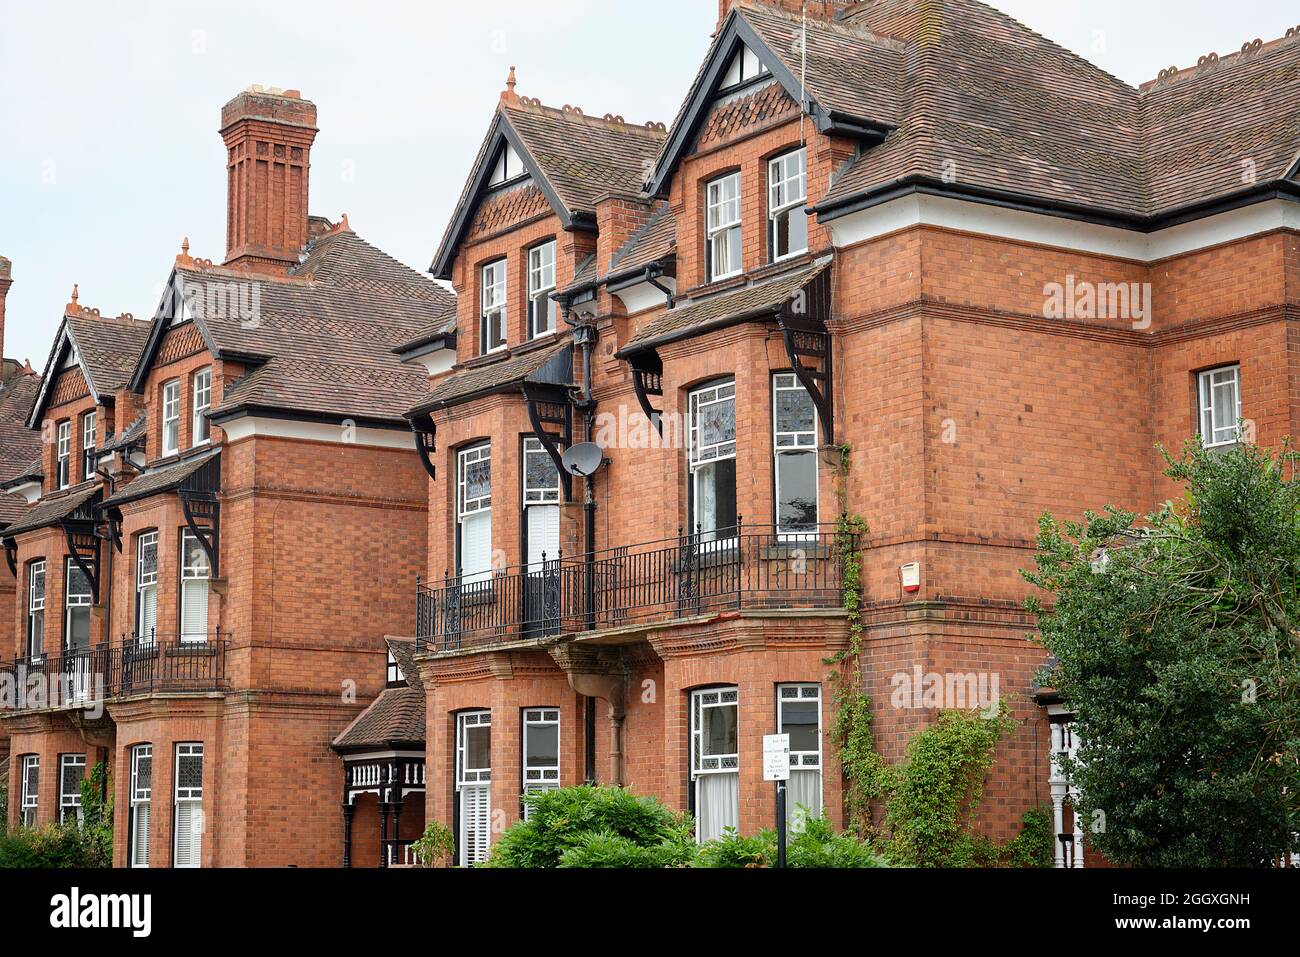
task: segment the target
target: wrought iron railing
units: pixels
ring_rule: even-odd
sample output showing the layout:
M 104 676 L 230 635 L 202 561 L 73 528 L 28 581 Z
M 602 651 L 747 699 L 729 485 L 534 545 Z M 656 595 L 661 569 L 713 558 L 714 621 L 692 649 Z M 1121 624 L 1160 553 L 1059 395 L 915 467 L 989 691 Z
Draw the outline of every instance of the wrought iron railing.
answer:
M 842 608 L 844 551 L 857 546 L 850 533 L 828 524 L 795 530 L 739 524 L 727 533 L 682 532 L 676 538 L 552 559 L 478 576 L 447 576 L 440 582 L 417 581 L 417 644 L 421 650 L 446 651 L 516 640 L 598 630 L 745 608 Z
M 12 700 L 0 699 L 0 709 L 21 711 L 82 706 L 107 699 L 155 693 L 220 691 L 227 688 L 227 660 L 230 646 L 229 633 L 219 630 L 209 635 L 149 635 L 125 637 L 118 643 L 20 658 L 0 664 L 0 684 L 16 689 Z

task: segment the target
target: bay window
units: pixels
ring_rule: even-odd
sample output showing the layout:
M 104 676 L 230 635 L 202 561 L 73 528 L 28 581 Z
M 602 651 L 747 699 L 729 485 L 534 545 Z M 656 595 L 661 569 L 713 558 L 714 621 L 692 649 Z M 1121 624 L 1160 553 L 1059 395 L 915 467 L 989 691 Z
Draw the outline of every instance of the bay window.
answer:
M 210 567 L 207 555 L 200 540 L 192 532 L 184 530 L 181 539 L 181 604 L 180 608 L 181 642 L 198 643 L 207 641 Z
M 734 380 L 692 391 L 689 396 L 688 413 L 691 529 L 699 532 L 703 541 L 720 541 L 732 538 L 735 534 L 737 511 L 736 496 L 736 418 Z
M 458 519 L 458 573 L 463 585 L 490 580 L 492 571 L 491 460 L 491 448 L 488 442 L 460 450 L 458 457 L 457 515 Z
M 28 566 L 28 614 L 27 655 L 33 661 L 41 659 L 44 654 L 44 622 L 46 574 L 46 563 L 42 560 L 31 562 Z
M 456 844 L 462 867 L 477 864 L 487 859 L 491 836 L 491 711 L 479 710 L 457 714 L 456 761 L 455 783 L 458 797 L 458 832 Z
M 737 275 L 743 271 L 741 196 L 741 175 L 737 171 L 706 184 L 706 231 L 707 277 L 709 282 Z
M 71 483 L 70 465 L 71 457 L 71 422 L 66 420 L 57 424 L 56 439 L 55 488 L 60 489 L 68 488 Z
M 786 824 L 791 831 L 800 831 L 807 817 L 819 817 L 823 809 L 822 796 L 822 750 L 821 689 L 819 684 L 778 684 L 778 710 L 777 733 L 790 735 L 790 771 L 786 807 Z
M 176 745 L 175 768 L 173 866 L 179 868 L 196 868 L 200 866 L 200 856 L 203 827 L 202 801 L 203 797 L 203 767 L 204 747 L 202 743 L 182 743 Z
M 817 415 L 813 399 L 793 373 L 782 373 L 773 377 L 773 427 L 777 536 L 787 540 L 817 534 L 819 494 L 818 488 Z
M 529 249 L 528 260 L 528 337 L 532 339 L 556 331 L 557 303 L 550 297 L 556 288 L 555 265 L 556 242 L 551 241 Z
M 85 754 L 64 754 L 60 756 L 59 779 L 59 823 L 82 822 L 83 818 L 81 795 L 81 784 L 85 776 L 86 760 Z
M 558 789 L 560 780 L 559 719 L 560 711 L 555 708 L 530 708 L 523 711 L 523 789 L 525 793 Z M 525 803 L 524 810 L 525 821 L 530 815 L 530 808 Z
M 82 472 L 81 477 L 83 481 L 91 480 L 95 472 L 97 439 L 96 441 L 97 421 L 97 413 L 92 411 L 85 414 L 82 418 Z
M 507 340 L 507 289 L 506 260 L 502 259 L 481 267 L 481 278 L 480 354 L 485 354 L 505 348 Z
M 738 690 L 735 686 L 694 691 L 691 697 L 691 775 L 693 786 L 697 841 L 701 843 L 724 836 L 728 828 L 738 829 L 739 823 Z
M 150 844 L 152 749 L 151 744 L 138 744 L 131 749 L 129 803 L 128 867 L 136 868 L 149 866 Z
M 150 531 L 139 534 L 136 539 L 136 625 L 135 634 L 141 643 L 151 643 L 155 640 L 157 614 L 158 532 Z
M 192 445 L 207 444 L 210 440 L 210 425 L 207 414 L 211 406 L 211 368 L 206 368 L 194 374 L 192 382 L 193 407 L 192 428 Z
M 171 380 L 162 386 L 162 417 L 161 437 L 162 455 L 166 456 L 178 453 L 180 438 L 180 380 Z
M 66 565 L 65 590 L 65 620 L 64 647 L 69 652 L 83 652 L 88 650 L 90 645 L 90 628 L 91 606 L 93 601 L 90 581 L 84 572 L 69 558 Z
M 802 148 L 772 159 L 769 163 L 768 183 L 769 189 L 769 249 L 771 261 L 775 262 L 805 252 L 808 244 L 808 217 L 805 209 L 806 197 L 806 151 Z
M 1240 440 L 1241 403 L 1239 366 L 1233 365 L 1201 372 L 1198 377 L 1198 388 L 1200 412 L 1200 431 L 1203 443 L 1208 448 L 1231 446 Z
M 21 771 L 20 818 L 22 824 L 27 827 L 35 827 L 37 823 L 39 788 L 39 755 L 25 755 L 22 759 Z
M 559 526 L 561 487 L 559 470 L 539 440 L 534 437 L 525 437 L 523 444 L 523 506 L 526 513 L 527 563 L 531 569 L 541 570 L 543 561 L 555 561 L 559 555 L 560 541 Z

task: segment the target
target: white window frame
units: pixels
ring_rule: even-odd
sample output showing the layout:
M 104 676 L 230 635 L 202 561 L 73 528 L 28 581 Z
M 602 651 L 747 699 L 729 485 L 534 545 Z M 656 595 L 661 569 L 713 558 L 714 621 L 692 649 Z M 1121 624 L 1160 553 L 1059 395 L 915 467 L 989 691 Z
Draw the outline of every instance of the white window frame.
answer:
M 39 782 L 40 760 L 39 755 L 29 754 L 22 757 L 22 768 L 19 813 L 20 822 L 26 827 L 33 827 L 37 825 L 39 806 Z
M 210 366 L 195 372 L 192 378 L 193 411 L 192 426 L 192 446 L 208 445 L 211 441 L 210 426 L 206 413 L 211 409 L 212 387 L 212 370 Z
M 774 518 L 779 540 L 802 540 L 816 537 L 818 530 L 817 524 L 820 520 L 820 473 L 817 449 L 817 436 L 820 423 L 815 405 L 813 405 L 813 420 L 811 430 L 780 430 L 779 425 L 779 397 L 786 392 L 797 392 L 806 395 L 812 405 L 811 395 L 793 372 L 775 374 L 772 378 L 773 477 L 776 511 Z M 780 523 L 782 498 L 781 479 L 781 457 L 792 455 L 809 455 L 813 457 L 814 467 L 817 516 L 812 528 L 796 527 L 786 529 Z
M 28 612 L 27 655 L 29 660 L 36 661 L 43 660 L 45 653 L 45 612 L 47 588 L 46 563 L 44 559 L 28 563 Z M 39 633 L 39 649 L 35 648 L 35 639 Z M 38 580 L 40 586 L 38 594 L 37 586 Z
M 815 701 L 817 710 L 817 749 L 813 751 L 790 751 L 790 771 L 818 771 L 818 814 L 824 813 L 824 800 L 825 782 L 823 770 L 823 752 L 822 743 L 825 732 L 822 689 L 819 683 L 794 682 L 777 684 L 777 734 L 785 733 L 784 713 L 782 705 L 786 701 Z M 790 808 L 789 812 L 792 816 L 795 808 Z
M 741 173 L 736 171 L 709 181 L 706 186 L 706 237 L 708 281 L 712 282 L 724 280 L 741 274 L 744 270 L 743 225 L 743 198 Z M 723 250 L 729 261 L 733 251 L 731 238 L 733 233 L 738 237 L 735 243 L 736 263 L 728 262 L 726 271 L 719 270 L 719 250 Z
M 777 223 L 782 216 L 795 216 L 806 206 L 807 192 L 806 149 L 802 147 L 770 159 L 768 166 L 768 220 L 769 254 L 774 263 L 806 253 L 808 249 L 806 215 L 803 247 L 778 254 L 776 249 Z M 793 161 L 797 161 L 792 172 L 789 165 Z
M 1199 428 L 1204 448 L 1220 448 L 1235 445 L 1241 440 L 1240 424 L 1242 417 L 1240 370 L 1239 363 L 1202 371 L 1198 374 L 1197 383 L 1199 414 Z M 1219 399 L 1222 394 L 1220 390 L 1225 386 L 1230 387 L 1235 407 L 1229 410 L 1232 416 L 1230 426 L 1214 426 L 1216 414 L 1220 413 Z
M 734 774 L 738 777 L 740 769 L 739 754 L 741 734 L 738 686 L 723 686 L 695 690 L 691 692 L 690 705 L 690 747 L 691 763 L 690 770 L 692 785 L 695 792 L 695 803 L 697 822 L 697 840 L 702 837 L 699 829 L 700 809 L 699 780 L 709 775 Z M 708 709 L 733 708 L 736 714 L 737 751 L 733 753 L 704 755 L 705 727 L 705 714 Z
M 490 580 L 492 573 L 491 569 L 471 571 L 467 576 L 465 570 L 463 540 L 465 519 L 488 514 L 489 540 L 491 535 L 492 489 L 491 442 L 482 442 L 459 450 L 457 454 L 457 526 L 458 538 L 457 577 L 466 585 Z M 469 466 L 487 462 L 489 471 L 488 494 L 484 496 L 468 497 L 467 471 Z
M 82 481 L 89 481 L 94 474 L 96 460 L 95 451 L 97 447 L 97 412 L 93 410 L 84 414 L 82 418 L 82 466 Z
M 482 356 L 504 350 L 508 343 L 508 297 L 507 258 L 502 258 L 483 265 L 480 270 L 480 293 L 481 299 L 479 351 Z M 496 343 L 490 333 L 499 330 L 500 341 Z
M 210 596 L 211 566 L 201 542 L 197 536 L 187 528 L 181 531 L 179 563 L 180 569 L 180 600 L 178 619 L 181 644 L 199 644 L 208 641 L 207 617 L 205 612 L 205 628 L 201 635 L 197 633 L 187 634 L 184 627 L 184 610 L 187 592 L 191 589 L 198 588 L 201 581 L 205 602 Z M 195 565 L 187 561 L 191 542 L 199 560 Z
M 204 788 L 202 783 L 206 770 L 204 759 L 204 744 L 199 742 L 184 742 L 175 744 L 175 756 L 173 770 L 174 798 L 173 819 L 173 866 L 177 868 L 197 868 L 201 866 L 201 841 L 203 813 L 202 809 Z M 198 858 L 192 863 L 179 862 L 180 815 L 178 810 L 182 804 L 197 805 L 200 835 L 197 850 Z M 200 784 L 196 787 L 182 787 L 180 783 L 181 777 L 180 771 L 182 759 L 198 757 L 200 774 Z
M 70 487 L 71 481 L 71 420 L 63 420 L 57 424 L 56 441 L 55 485 L 57 489 L 64 489 Z
M 522 780 L 524 793 L 552 790 L 560 787 L 561 735 L 560 709 L 555 707 L 534 707 L 523 709 L 523 720 L 521 758 Z M 554 726 L 556 730 L 556 763 L 552 766 L 530 764 L 528 759 L 530 730 L 533 728 Z M 528 819 L 530 813 L 526 803 L 524 809 L 524 820 Z
M 735 432 L 737 392 L 735 379 L 729 379 L 692 390 L 688 396 L 688 469 L 692 486 L 691 532 L 699 523 L 701 481 L 706 468 L 722 461 L 736 459 L 737 444 L 735 435 L 728 441 L 712 443 L 706 446 L 701 444 L 700 433 L 701 414 L 707 407 L 730 402 L 733 409 L 733 433 Z M 704 541 L 717 542 L 720 548 L 735 541 L 735 529 L 732 525 L 732 534 L 723 539 L 717 538 L 717 529 L 706 529 L 701 537 Z M 732 493 L 738 510 L 738 483 Z
M 64 584 L 64 648 L 71 649 L 72 617 L 74 610 L 86 609 L 85 614 L 87 625 L 87 640 L 89 644 L 90 609 L 93 604 L 93 591 L 89 580 L 76 564 L 72 557 L 67 557 L 66 562 Z M 74 573 L 84 579 L 85 591 L 73 592 L 72 587 Z
M 173 379 L 163 384 L 161 394 L 161 456 L 177 454 L 180 446 L 180 402 L 181 384 L 179 379 Z
M 135 633 L 138 642 L 152 644 L 156 637 L 158 600 L 159 535 L 157 530 L 150 530 L 136 535 L 136 578 Z M 147 589 L 151 593 L 153 605 L 153 626 L 144 634 L 142 615 L 144 596 Z M 147 547 L 153 549 L 153 571 L 146 571 L 145 555 Z
M 741 44 L 740 48 L 736 51 L 719 87 L 720 90 L 727 90 L 768 74 L 770 72 L 766 66 L 747 45 Z
M 488 821 L 491 822 L 491 710 L 481 709 L 461 712 L 456 715 L 455 783 L 458 802 L 462 801 L 462 792 L 469 788 L 482 788 L 486 793 L 488 804 Z M 467 768 L 466 763 L 469 751 L 466 745 L 469 729 L 489 728 L 488 768 Z M 466 866 L 479 863 L 486 860 L 488 848 L 491 842 L 490 825 L 487 845 L 479 849 L 472 859 L 465 835 L 468 824 L 461 810 L 457 846 L 462 865 Z
M 391 649 L 387 649 L 386 674 L 386 684 L 389 686 L 398 686 L 405 683 L 406 679 L 401 667 Z
M 85 778 L 86 754 L 67 753 L 59 755 L 59 823 L 67 823 L 70 816 L 80 824 L 84 819 L 81 796 L 80 783 Z M 69 772 L 76 772 L 76 789 L 70 793 L 67 789 Z
M 532 247 L 528 251 L 528 336 L 530 340 L 555 333 L 558 319 L 558 305 L 550 295 L 556 289 L 556 243 L 554 239 Z M 546 323 L 543 329 L 541 319 Z
M 500 155 L 496 158 L 488 186 L 493 187 L 502 185 L 522 176 L 526 171 L 519 156 L 512 146 L 508 142 L 503 145 Z
M 128 866 L 132 868 L 148 867 L 151 847 L 151 833 L 152 819 L 151 806 L 153 749 L 151 744 L 138 744 L 131 747 L 130 756 L 130 770 L 128 848 Z M 144 860 L 137 859 L 136 850 L 138 843 L 136 831 L 140 825 L 139 816 L 141 807 L 145 809 Z M 142 786 L 140 778 L 141 763 L 148 761 L 148 783 Z
M 533 436 L 525 436 L 523 443 L 523 453 L 524 459 L 522 475 L 523 485 L 523 507 L 548 504 L 559 504 L 561 499 L 561 478 L 557 468 L 554 486 L 530 485 L 528 479 L 528 459 L 532 457 L 541 457 L 553 466 L 553 461 L 540 440 Z

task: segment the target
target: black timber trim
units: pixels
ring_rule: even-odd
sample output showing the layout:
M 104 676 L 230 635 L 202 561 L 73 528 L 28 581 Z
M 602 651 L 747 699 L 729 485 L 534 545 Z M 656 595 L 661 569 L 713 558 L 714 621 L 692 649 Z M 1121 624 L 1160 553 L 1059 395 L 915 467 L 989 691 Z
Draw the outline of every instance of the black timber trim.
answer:
M 668 183 L 681 158 L 687 151 L 717 94 L 733 92 L 718 90 L 721 80 L 742 43 L 758 55 L 772 76 L 815 122 L 820 132 L 847 135 L 875 143 L 881 142 L 894 127 L 865 117 L 853 117 L 826 108 L 815 100 L 781 58 L 763 40 L 741 14 L 739 7 L 733 7 L 720 31 L 705 67 L 691 91 L 687 107 L 680 121 L 673 129 L 647 186 L 647 194 L 658 197 L 666 196 Z
M 127 388 L 130 392 L 143 393 L 148 374 L 159 347 L 168 330 L 173 327 L 172 320 L 179 314 L 182 318 L 177 327 L 187 321 L 192 321 L 202 337 L 210 355 L 214 358 L 229 359 L 238 358 L 233 355 L 223 355 L 215 347 L 210 333 L 198 315 L 186 320 L 184 310 L 184 280 L 178 281 L 179 272 L 174 266 L 152 320 L 153 324 L 144 348 L 138 359 Z M 265 363 L 267 356 L 255 357 L 245 357 L 250 365 Z
M 535 159 L 526 148 L 503 110 L 499 108 L 485 140 L 492 146 L 483 152 L 477 166 L 471 171 L 470 187 L 457 207 L 450 227 L 436 254 L 429 271 L 435 278 L 446 280 L 452 279 L 451 269 L 459 246 L 468 228 L 470 218 L 487 188 L 503 140 L 513 148 L 530 176 L 543 192 L 565 231 L 595 229 L 594 213 L 572 211 L 565 206 Z
M 6 563 L 15 579 L 18 579 L 17 558 L 17 542 L 15 538 L 5 538 L 3 541 Z
M 67 547 L 68 556 L 83 573 L 91 585 L 93 604 L 98 605 L 100 592 L 99 557 L 99 542 L 94 521 L 79 517 L 66 517 L 60 523 Z M 82 514 L 80 508 L 73 516 Z
M 541 444 L 557 468 L 561 481 L 565 502 L 572 502 L 572 478 L 563 465 L 561 445 L 566 449 L 572 445 L 572 408 L 571 395 L 568 387 L 549 383 L 537 383 L 525 381 L 522 387 L 533 435 Z M 559 433 L 548 431 L 547 426 L 559 426 Z
M 430 415 L 426 413 L 413 417 L 410 421 L 410 425 L 414 438 L 414 445 L 423 468 L 431 480 L 437 481 L 436 466 L 432 457 L 437 452 L 436 439 L 436 424 Z
M 220 453 L 204 463 L 197 471 L 185 479 L 178 489 L 178 495 L 188 529 L 198 540 L 208 558 L 211 578 L 220 578 L 219 552 L 220 548 L 220 506 L 218 495 L 220 490 L 221 472 Z
M 931 195 L 977 202 L 1014 210 L 1041 214 L 1144 233 L 1152 232 L 1274 199 L 1294 201 L 1300 198 L 1300 184 L 1287 180 L 1272 181 L 1227 195 L 1183 205 L 1156 215 L 1134 214 L 1081 204 L 1067 203 L 1016 192 L 943 181 L 927 175 L 914 174 L 831 201 L 823 201 L 811 207 L 821 224 L 910 195 Z
M 663 365 L 662 360 L 654 348 L 639 351 L 627 357 L 632 377 L 634 392 L 641 410 L 662 437 L 663 432 L 662 411 L 653 407 L 649 397 L 662 397 L 664 393 L 662 387 Z
M 46 363 L 44 373 L 35 401 L 25 423 L 28 429 L 38 430 L 42 427 L 40 418 L 48 405 L 67 351 L 75 349 L 66 315 L 62 320 Z M 78 353 L 78 364 L 92 397 L 98 406 L 99 400 L 89 374 Z
M 830 269 L 825 269 L 805 286 L 801 296 L 793 297 L 778 315 L 778 323 L 793 372 L 810 395 L 819 415 L 825 444 L 834 445 L 832 337 L 825 322 L 831 315 L 832 282 Z M 816 368 L 803 364 L 804 357 L 816 360 Z
M 119 507 L 113 505 L 103 510 L 105 520 L 108 526 L 109 539 L 114 547 L 119 554 L 123 552 L 123 540 L 122 533 L 123 513 Z

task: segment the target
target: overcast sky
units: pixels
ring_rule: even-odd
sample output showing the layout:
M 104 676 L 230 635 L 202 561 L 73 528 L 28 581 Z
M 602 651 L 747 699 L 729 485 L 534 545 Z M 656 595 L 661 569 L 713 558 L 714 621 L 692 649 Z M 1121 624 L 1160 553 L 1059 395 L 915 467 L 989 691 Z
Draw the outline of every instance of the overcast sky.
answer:
M 497 0 L 475 3 L 316 0 L 312 3 L 0 2 L 0 253 L 14 261 L 3 354 L 42 366 L 73 282 L 80 283 L 80 302 L 109 314 L 151 315 L 183 234 L 190 237 L 192 255 L 220 261 L 224 251 L 224 153 L 218 133 L 220 106 L 251 83 L 299 89 L 318 106 L 320 131 L 312 153 L 311 210 L 334 219 L 345 210 L 359 235 L 417 269 L 427 269 L 488 123 L 510 65 L 518 65 L 518 91 L 551 105 L 576 104 L 590 114 L 620 113 L 630 121 L 672 120 L 703 55 L 716 20 L 717 0 Z M 1151 79 L 1166 65 L 1191 66 L 1206 51 L 1231 52 L 1255 37 L 1274 39 L 1300 20 L 1294 0 L 997 0 L 994 5 L 1130 83 Z

